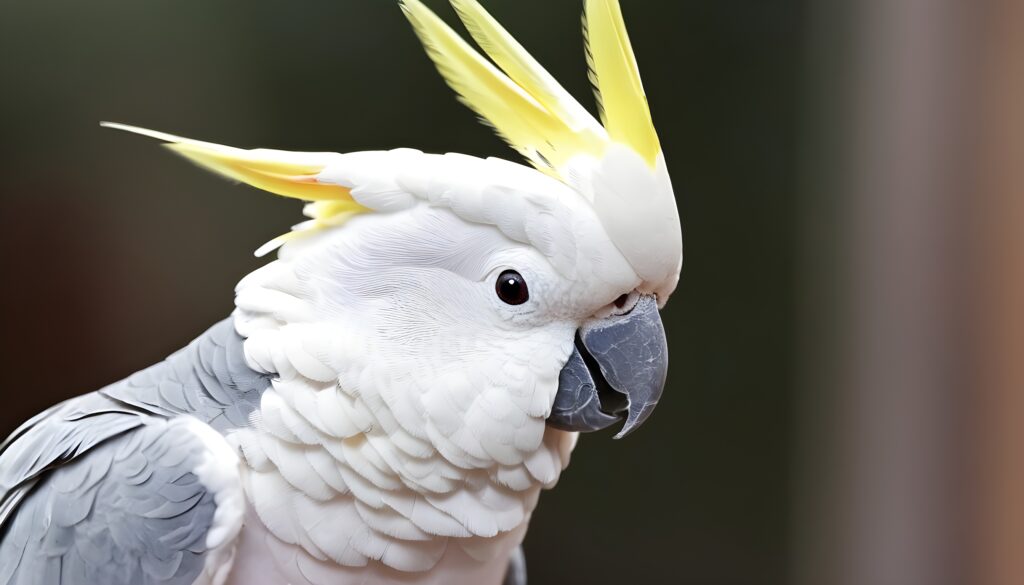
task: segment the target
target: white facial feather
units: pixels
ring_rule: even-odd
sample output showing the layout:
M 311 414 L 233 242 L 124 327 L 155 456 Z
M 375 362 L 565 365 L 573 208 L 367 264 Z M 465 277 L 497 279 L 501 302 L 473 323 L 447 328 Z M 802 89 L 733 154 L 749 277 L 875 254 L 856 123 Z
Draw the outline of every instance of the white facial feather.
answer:
M 304 556 L 349 567 L 371 564 L 406 571 L 428 571 L 444 556 L 460 549 L 470 563 L 501 562 L 518 542 L 541 489 L 553 485 L 568 461 L 575 435 L 546 427 L 559 376 L 579 324 L 623 290 L 605 283 L 617 278 L 625 288 L 637 283 L 631 271 L 586 272 L 582 267 L 629 267 L 623 260 L 579 256 L 586 251 L 614 254 L 579 218 L 568 222 L 554 215 L 568 206 L 541 196 L 535 208 L 574 241 L 575 269 L 568 275 L 534 246 L 508 237 L 517 229 L 467 221 L 452 210 L 416 196 L 409 207 L 354 218 L 344 227 L 287 243 L 278 260 L 244 278 L 238 287 L 236 322 L 251 367 L 279 374 L 253 417 L 253 426 L 232 436 L 248 463 L 247 493 L 260 520 L 274 538 L 301 547 Z M 526 280 L 531 299 L 519 306 L 506 305 L 495 295 L 495 279 L 505 269 L 519 270 Z M 524 230 L 517 234 L 524 239 L 543 237 Z

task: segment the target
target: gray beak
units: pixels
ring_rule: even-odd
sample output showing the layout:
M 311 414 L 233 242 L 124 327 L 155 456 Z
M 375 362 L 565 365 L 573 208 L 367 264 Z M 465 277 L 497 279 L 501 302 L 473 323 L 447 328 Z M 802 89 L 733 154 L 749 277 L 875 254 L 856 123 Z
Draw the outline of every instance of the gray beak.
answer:
M 606 428 L 619 421 L 626 420 L 616 438 L 621 438 L 643 423 L 653 410 L 662 394 L 667 374 L 668 356 L 665 334 L 655 298 L 645 294 L 629 313 L 587 323 L 577 333 L 573 352 L 560 374 L 558 391 L 547 424 L 567 431 L 593 431 Z

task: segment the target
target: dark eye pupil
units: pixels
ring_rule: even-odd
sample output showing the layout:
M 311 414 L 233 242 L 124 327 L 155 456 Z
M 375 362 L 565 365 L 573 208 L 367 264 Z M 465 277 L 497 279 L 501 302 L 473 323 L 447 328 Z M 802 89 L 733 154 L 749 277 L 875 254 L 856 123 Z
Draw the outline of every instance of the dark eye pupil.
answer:
M 504 302 L 511 305 L 518 305 L 527 301 L 529 297 L 528 290 L 526 283 L 522 276 L 518 272 L 511 270 L 505 270 L 499 277 L 496 283 L 496 292 L 499 298 Z
M 617 309 L 622 309 L 625 305 L 628 299 L 629 294 L 622 294 L 613 302 Z

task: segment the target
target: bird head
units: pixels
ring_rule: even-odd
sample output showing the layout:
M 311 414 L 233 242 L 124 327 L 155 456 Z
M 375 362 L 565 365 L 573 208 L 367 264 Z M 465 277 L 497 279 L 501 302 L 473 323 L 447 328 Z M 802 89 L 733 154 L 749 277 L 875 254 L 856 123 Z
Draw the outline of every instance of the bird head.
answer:
M 278 259 L 243 279 L 237 289 L 236 323 L 253 367 L 329 389 L 343 388 L 349 402 L 343 412 L 311 407 L 322 426 L 339 434 L 379 426 L 412 450 L 430 447 L 464 469 L 524 463 L 549 435 L 545 430 L 592 431 L 623 422 L 619 437 L 632 431 L 650 415 L 662 392 L 667 370 L 667 348 L 659 311 L 677 286 L 682 260 L 681 230 L 673 190 L 616 0 L 586 0 L 584 20 L 590 73 L 599 101 L 602 123 L 586 111 L 474 0 L 451 0 L 487 60 L 418 0 L 402 0 L 401 6 L 446 82 L 532 166 L 455 154 L 429 154 L 410 149 L 342 154 L 239 149 L 116 124 L 110 126 L 159 138 L 172 150 L 213 171 L 272 193 L 305 201 L 307 220 L 259 250 L 260 255 L 279 248 Z

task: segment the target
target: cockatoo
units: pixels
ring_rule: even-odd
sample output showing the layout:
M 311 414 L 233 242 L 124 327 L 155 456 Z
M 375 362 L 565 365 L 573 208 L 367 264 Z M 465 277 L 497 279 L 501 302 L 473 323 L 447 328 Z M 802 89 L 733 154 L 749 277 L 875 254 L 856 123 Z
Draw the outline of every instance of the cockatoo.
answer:
M 678 283 L 682 259 L 681 229 L 673 192 L 617 0 L 586 0 L 584 19 L 588 62 L 604 123 L 599 123 L 474 0 L 450 0 L 489 62 L 418 0 L 401 0 L 401 8 L 449 86 L 532 165 L 407 149 L 341 154 L 238 149 L 117 124 L 105 125 L 149 136 L 205 168 L 269 192 L 305 201 L 306 221 L 258 251 L 279 257 L 238 282 L 234 313 L 169 358 L 112 385 L 54 406 L 23 424 L 0 447 L 0 585 L 137 585 L 524 584 L 525 567 L 520 546 L 541 490 L 556 484 L 580 433 L 623 422 L 622 437 L 646 420 L 663 392 L 668 352 L 659 313 Z

